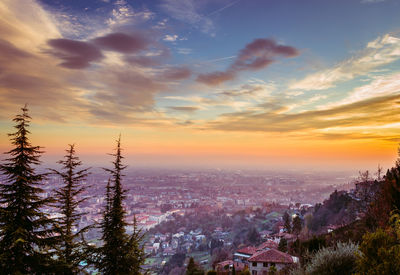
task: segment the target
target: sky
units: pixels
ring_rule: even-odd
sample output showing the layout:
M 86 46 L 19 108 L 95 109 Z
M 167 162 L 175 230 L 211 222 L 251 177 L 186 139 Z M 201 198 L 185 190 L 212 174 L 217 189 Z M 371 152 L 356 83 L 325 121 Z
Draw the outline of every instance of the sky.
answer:
M 0 0 L 0 150 L 5 151 L 11 147 L 7 134 L 13 131 L 12 119 L 26 103 L 32 116 L 31 137 L 33 144 L 45 147 L 44 159 L 48 164 L 61 158 L 68 144 L 76 144 L 77 153 L 87 163 L 101 164 L 109 162 L 117 137 L 121 133 L 126 163 L 140 167 L 188 167 L 235 168 L 348 170 L 373 169 L 379 164 L 388 169 L 396 160 L 400 126 L 400 0 L 161 0 L 157 1 L 107 0 Z

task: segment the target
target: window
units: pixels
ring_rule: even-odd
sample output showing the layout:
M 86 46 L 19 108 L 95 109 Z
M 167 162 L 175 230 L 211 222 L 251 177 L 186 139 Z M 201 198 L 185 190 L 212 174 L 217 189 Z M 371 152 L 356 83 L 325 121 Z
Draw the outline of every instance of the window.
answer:
M 257 262 L 253 262 L 252 265 L 253 267 L 257 266 Z
M 265 263 L 264 261 L 263 266 L 264 267 L 268 267 L 268 263 Z

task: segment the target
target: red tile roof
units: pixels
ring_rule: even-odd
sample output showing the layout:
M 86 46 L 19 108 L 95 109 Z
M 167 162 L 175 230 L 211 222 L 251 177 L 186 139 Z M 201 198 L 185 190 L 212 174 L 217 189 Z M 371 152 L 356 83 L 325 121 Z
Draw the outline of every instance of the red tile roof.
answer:
M 252 246 L 247 246 L 249 247 L 240 248 L 242 249 L 237 250 L 237 253 L 240 253 L 250 255 L 254 255 L 252 254 L 256 253 L 257 249 L 256 248 Z
M 279 251 L 275 249 L 272 249 L 268 250 L 260 251 L 256 253 L 247 260 L 250 262 L 259 262 L 278 263 L 294 263 L 293 259 L 289 254 Z
M 267 248 L 271 249 L 272 248 L 278 249 L 276 248 L 278 248 L 278 244 L 276 242 L 269 240 L 268 240 L 257 247 L 257 251 L 261 250 L 265 250 Z
M 240 262 L 236 262 L 232 260 L 225 260 L 227 261 L 220 262 L 216 264 L 216 269 L 219 271 L 223 270 L 226 265 L 234 265 L 236 271 L 243 270 L 245 268 L 245 264 Z
M 220 267 L 221 269 L 225 267 L 227 265 L 232 265 L 234 262 L 231 260 L 225 260 L 227 261 L 220 262 L 216 264 L 218 270 Z

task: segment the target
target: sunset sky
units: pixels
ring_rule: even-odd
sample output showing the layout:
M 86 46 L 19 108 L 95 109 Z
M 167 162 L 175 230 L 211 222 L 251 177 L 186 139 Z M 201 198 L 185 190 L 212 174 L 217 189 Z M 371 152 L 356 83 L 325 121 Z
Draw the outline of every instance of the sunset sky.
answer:
M 400 0 L 162 0 L 158 1 L 118 0 L 52 0 L 40 1 L 18 0 L 0 0 L 0 150 L 5 151 L 11 147 L 6 133 L 13 132 L 11 120 L 27 102 L 32 118 L 31 137 L 34 144 L 44 146 L 46 153 L 44 159 L 48 162 L 59 159 L 68 144 L 75 143 L 78 154 L 88 163 L 103 164 L 111 160 L 106 154 L 111 152 L 120 133 L 128 165 L 144 167 L 208 167 L 318 169 L 371 169 L 380 164 L 387 169 L 396 158 L 400 127 Z

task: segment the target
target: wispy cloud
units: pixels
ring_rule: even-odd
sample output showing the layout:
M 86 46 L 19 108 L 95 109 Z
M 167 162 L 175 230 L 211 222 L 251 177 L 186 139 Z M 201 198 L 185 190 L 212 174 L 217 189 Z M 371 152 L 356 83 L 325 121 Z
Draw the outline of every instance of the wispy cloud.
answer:
M 379 67 L 394 62 L 400 58 L 400 38 L 387 34 L 368 43 L 365 49 L 354 56 L 337 64 L 336 66 L 317 72 L 307 76 L 303 79 L 292 83 L 289 88 L 293 90 L 323 90 L 334 87 L 339 83 L 351 80 L 358 76 L 366 74 Z
M 341 127 L 342 132 L 352 132 L 350 127 L 363 126 L 372 129 L 377 126 L 381 127 L 387 124 L 391 124 L 395 121 L 399 121 L 400 115 L 398 111 L 400 95 L 392 95 L 388 96 L 377 97 L 345 105 L 339 106 L 324 110 L 314 110 L 297 113 L 282 113 L 279 108 L 279 104 L 275 104 L 269 108 L 267 112 L 249 111 L 225 114 L 215 121 L 207 123 L 209 128 L 226 131 L 253 131 L 294 133 L 299 131 L 319 133 L 328 131 L 336 128 Z
M 199 12 L 200 6 L 200 2 L 193 0 L 164 0 L 161 6 L 167 14 L 168 14 L 173 18 L 180 21 L 187 23 L 203 32 L 208 34 L 215 35 L 215 27 L 213 21 L 208 17 L 204 16 Z
M 372 98 L 393 95 L 400 94 L 400 73 L 389 74 L 391 75 L 378 76 L 374 77 L 374 80 L 367 84 L 357 87 L 352 91 L 343 99 L 337 102 L 334 102 L 320 106 L 319 105 L 319 109 L 324 109 L 354 103 L 360 101 L 367 100 Z
M 361 3 L 366 4 L 370 4 L 383 2 L 386 0 L 361 0 Z
M 196 111 L 200 109 L 200 107 L 192 106 L 172 106 L 168 107 L 170 110 L 182 112 L 187 112 L 191 113 Z

